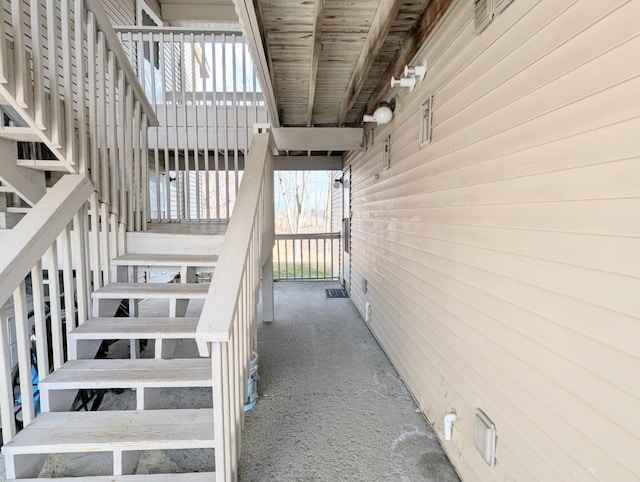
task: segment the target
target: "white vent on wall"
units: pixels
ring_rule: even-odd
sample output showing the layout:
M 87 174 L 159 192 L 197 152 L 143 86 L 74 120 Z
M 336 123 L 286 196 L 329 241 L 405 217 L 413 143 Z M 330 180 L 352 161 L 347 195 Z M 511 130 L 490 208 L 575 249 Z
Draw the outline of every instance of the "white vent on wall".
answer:
M 430 94 L 426 101 L 422 104 L 421 108 L 420 121 L 420 132 L 419 147 L 423 147 L 425 145 L 430 143 L 432 138 L 432 114 L 433 96 L 434 95 Z
M 482 410 L 476 409 L 475 419 L 474 444 L 477 449 L 483 457 L 486 463 L 491 466 L 495 465 L 496 435 L 495 425 L 493 423 Z
M 493 0 L 475 0 L 475 28 L 478 33 L 485 29 L 491 21 L 493 17 Z

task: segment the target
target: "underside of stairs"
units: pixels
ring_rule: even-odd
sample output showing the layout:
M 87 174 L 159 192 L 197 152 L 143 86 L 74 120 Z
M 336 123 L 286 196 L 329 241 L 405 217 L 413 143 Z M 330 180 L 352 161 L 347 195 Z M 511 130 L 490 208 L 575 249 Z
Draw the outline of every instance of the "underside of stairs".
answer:
M 215 481 L 215 472 L 176 474 L 135 474 L 142 452 L 174 450 L 216 449 L 212 408 L 163 408 L 162 392 L 167 389 L 212 388 L 212 366 L 210 358 L 174 358 L 177 340 L 194 340 L 198 318 L 184 317 L 190 301 L 204 298 L 210 284 L 197 282 L 196 272 L 202 269 L 214 271 L 217 260 L 216 255 L 148 255 L 131 253 L 112 260 L 115 281 L 93 292 L 93 317 L 68 334 L 69 360 L 39 383 L 42 413 L 3 447 L 6 467 L 7 480 L 105 481 Z M 111 458 L 112 474 L 50 479 L 37 478 L 48 455 L 103 453 Z M 93 411 L 79 412 L 70 410 L 80 391 L 119 390 L 134 390 L 136 395 L 135 410 Z M 177 283 L 137 283 L 138 270 L 161 269 L 175 269 L 183 274 Z M 168 316 L 136 317 L 136 307 L 141 300 L 168 300 L 171 307 Z M 101 346 L 106 341 L 129 343 L 128 357 L 119 359 L 96 358 Z M 153 341 L 152 358 L 140 358 L 140 340 Z M 115 316 L 124 303 L 129 305 L 129 316 Z

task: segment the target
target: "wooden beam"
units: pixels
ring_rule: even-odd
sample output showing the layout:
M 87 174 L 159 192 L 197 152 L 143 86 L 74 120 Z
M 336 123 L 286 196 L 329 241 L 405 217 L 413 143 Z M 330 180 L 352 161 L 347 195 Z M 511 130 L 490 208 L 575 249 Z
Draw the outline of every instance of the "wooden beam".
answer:
M 4 304 L 20 281 L 24 278 L 52 244 L 84 203 L 88 200 L 93 190 L 91 183 L 87 177 L 79 175 L 70 175 L 62 177 L 45 195 L 41 200 L 3 240 L 3 255 L 0 259 L 0 305 Z
M 342 156 L 274 156 L 274 170 L 342 170 L 343 166 L 343 161 Z
M 309 83 L 308 112 L 307 126 L 311 126 L 313 118 L 313 109 L 315 100 L 315 96 L 318 66 L 319 62 L 319 56 L 322 49 L 321 39 L 325 0 L 316 0 L 314 14 L 314 18 L 312 38 L 312 49 L 310 73 Z
M 451 5 L 453 0 L 431 0 L 425 7 L 418 19 L 415 26 L 409 31 L 405 40 L 402 46 L 385 72 L 380 78 L 380 80 L 367 104 L 366 112 L 370 112 L 376 109 L 378 104 L 385 99 L 391 89 L 390 84 L 390 80 L 392 76 L 399 77 L 404 70 L 405 65 L 410 64 L 422 46 L 438 24 Z
M 236 7 L 236 12 L 242 26 L 245 38 L 252 54 L 253 63 L 257 73 L 269 113 L 269 119 L 271 124 L 276 127 L 280 127 L 280 119 L 277 106 L 274 83 L 272 77 L 272 68 L 268 59 L 268 51 L 264 40 L 262 34 L 265 30 L 259 17 L 259 12 L 257 12 L 253 0 L 233 0 Z
M 278 150 L 283 151 L 289 150 L 294 151 L 358 151 L 362 149 L 363 128 L 317 127 L 282 127 L 272 129 L 275 144 Z
M 376 11 L 368 34 L 353 71 L 340 105 L 339 115 L 337 120 L 338 126 L 342 126 L 347 116 L 357 99 L 364 85 L 369 72 L 375 61 L 386 39 L 390 29 L 399 11 L 402 1 L 400 0 L 381 0 Z

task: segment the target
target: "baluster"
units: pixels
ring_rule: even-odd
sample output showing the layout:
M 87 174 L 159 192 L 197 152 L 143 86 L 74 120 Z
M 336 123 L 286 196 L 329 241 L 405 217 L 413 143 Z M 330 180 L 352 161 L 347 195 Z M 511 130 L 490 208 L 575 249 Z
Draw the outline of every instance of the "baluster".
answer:
M 42 271 L 42 259 L 38 261 L 31 271 L 32 300 L 34 315 L 34 323 L 36 342 L 36 354 L 39 378 L 40 380 L 47 376 L 50 370 L 49 363 L 47 335 L 45 312 L 45 304 L 44 289 Z
M 138 188 L 142 196 L 142 204 L 141 209 L 142 221 L 141 230 L 146 231 L 147 229 L 147 224 L 150 218 L 149 203 L 149 179 L 148 172 L 149 168 L 148 157 L 148 121 L 147 114 L 142 114 L 142 121 L 140 135 L 141 139 L 140 154 L 142 175 L 141 173 L 142 185 Z
M 141 107 L 140 102 L 136 100 L 134 106 L 133 141 L 134 156 L 133 159 L 133 179 L 132 198 L 133 196 L 132 206 L 134 218 L 134 227 L 135 231 L 141 231 L 141 209 L 140 194 L 139 190 L 142 188 L 141 183 L 141 151 L 140 147 L 141 141 L 140 131 L 141 127 Z
M 205 179 L 205 194 L 206 210 L 205 214 L 207 221 L 211 221 L 211 209 L 210 176 L 209 153 L 209 107 L 208 102 L 209 90 L 207 87 L 207 79 L 205 75 L 203 75 L 203 92 L 204 126 L 204 157 Z M 203 33 L 201 47 L 203 60 L 203 74 L 207 74 L 204 70 L 206 66 L 206 56 L 208 43 L 206 42 L 207 36 Z M 214 98 L 215 99 L 215 86 L 213 92 Z M 214 100 L 213 106 L 215 109 L 215 100 Z M 213 78 L 214 84 L 215 85 L 215 78 Z
M 105 66 L 106 68 L 106 52 L 105 37 L 103 32 L 99 31 L 97 37 L 97 123 L 99 148 L 98 150 L 101 176 L 100 179 L 99 198 L 101 202 L 109 202 L 110 189 L 109 188 L 110 180 L 108 152 L 107 107 Z
M 176 54 L 175 36 L 172 32 L 170 35 L 171 51 L 172 92 L 174 137 L 175 141 L 174 148 L 174 159 L 176 182 L 175 188 L 176 196 L 176 221 L 180 223 L 182 219 L 181 198 L 181 186 L 179 156 L 179 137 L 177 125 L 178 119 L 177 94 L 177 78 L 178 74 L 176 70 L 178 60 Z
M 0 409 L 0 417 L 2 425 L 2 435 L 3 443 L 8 443 L 15 434 L 16 430 L 14 412 L 14 404 L 12 382 L 12 369 L 10 351 L 10 345 L 8 319 L 6 305 L 0 305 Z
M 125 175 L 126 179 L 127 202 L 126 219 L 128 231 L 134 231 L 133 200 L 133 143 L 135 126 L 133 116 L 133 98 L 132 87 L 126 83 L 126 96 L 125 129 L 125 152 L 126 168 Z
M 37 127 L 42 130 L 46 130 L 45 109 L 45 98 L 43 57 L 42 46 L 40 40 L 42 37 L 41 26 L 40 1 L 30 1 L 30 18 L 32 45 L 31 44 L 32 51 L 34 94 L 34 112 L 35 116 L 34 120 Z M 0 37 L 4 45 L 4 34 Z M 0 26 L 1 30 L 5 26 Z M 3 19 L 0 19 L 1 24 Z
M 160 178 L 160 169 L 159 148 L 158 144 L 159 138 L 159 127 L 155 127 L 154 130 L 155 137 L 154 156 L 155 177 L 156 205 L 156 217 L 154 220 L 159 222 L 161 219 L 161 201 Z M 151 78 L 150 82 L 151 86 L 151 101 L 153 105 L 156 105 L 156 111 L 158 106 L 156 88 L 156 71 L 155 64 L 156 60 L 155 49 L 155 44 L 153 40 L 153 33 L 149 33 L 148 38 L 150 57 L 150 68 Z M 145 188 L 150 190 L 150 185 Z M 161 57 L 160 53 L 157 57 Z
M 216 220 L 221 221 L 221 217 L 220 182 L 220 173 L 219 146 L 220 148 L 219 137 L 218 108 L 217 92 L 218 94 L 217 69 L 216 53 L 217 47 L 216 34 L 213 35 L 212 56 L 212 67 L 213 89 L 213 112 L 214 116 L 213 123 L 215 133 L 214 136 L 214 156 L 215 178 L 216 206 Z M 224 77 L 223 79 L 223 86 L 224 84 Z
M 11 21 L 13 28 L 14 58 L 14 67 L 15 95 L 16 101 L 21 108 L 28 108 L 26 89 L 26 83 L 31 82 L 27 72 L 26 59 L 25 55 L 26 51 L 25 47 L 23 13 L 23 3 L 20 1 L 11 1 Z
M 56 370 L 62 366 L 64 362 L 64 355 L 62 333 L 62 319 L 60 301 L 60 285 L 59 278 L 57 242 L 55 240 L 47 252 L 47 264 L 49 291 L 50 315 L 51 319 L 52 343 L 54 370 Z
M 47 29 L 49 72 L 50 96 L 50 113 L 49 120 L 50 140 L 55 147 L 60 148 L 62 147 L 63 130 L 59 90 L 58 53 L 58 49 L 57 20 L 58 14 L 56 6 L 57 4 L 56 0 L 47 0 L 46 7 Z M 11 3 L 22 3 L 17 1 Z
M 126 143 L 125 126 L 127 121 L 126 114 L 126 92 L 124 71 L 121 69 L 117 69 L 117 106 L 116 110 L 117 128 L 117 134 L 115 147 L 117 154 L 118 164 L 117 171 L 118 207 L 118 216 L 119 222 L 124 222 L 126 219 L 127 206 L 126 201 L 126 152 Z
M 238 134 L 239 130 L 237 89 L 237 61 L 236 50 L 237 40 L 235 32 L 232 36 L 232 100 L 234 108 L 234 125 L 233 129 L 234 135 L 234 166 L 235 194 L 237 194 L 239 187 L 239 174 L 238 169 L 239 157 L 238 153 L 239 147 L 239 138 Z M 230 211 L 229 216 L 232 215 Z
M 66 137 L 65 138 L 65 156 L 68 161 L 74 163 L 76 162 L 75 149 L 76 137 L 75 139 L 74 116 L 74 106 L 73 83 L 72 76 L 73 70 L 71 30 L 71 20 L 72 18 L 70 4 L 70 0 L 61 0 L 61 24 L 62 46 L 63 73 L 64 107 L 64 121 Z M 32 0 L 33 3 L 39 0 Z M 77 84 L 80 85 L 79 78 Z
M 70 226 L 68 224 L 61 234 L 59 238 L 61 246 L 63 274 L 64 299 L 66 326 L 66 332 L 67 334 L 75 328 L 75 289 L 73 275 L 73 268 L 71 248 Z M 67 356 L 68 359 L 68 351 Z
M 222 34 L 222 65 L 223 73 L 222 77 L 223 81 L 223 102 L 224 120 L 223 124 L 224 136 L 224 151 L 225 181 L 225 217 L 228 221 L 231 216 L 230 202 L 229 181 L 229 126 L 227 98 L 227 54 L 227 39 L 226 34 Z
M 187 83 L 186 75 L 185 46 L 185 35 L 180 33 L 180 50 L 181 54 L 180 65 L 181 98 L 182 106 L 183 120 L 185 128 L 184 133 L 185 136 L 183 153 L 184 155 L 184 174 L 185 178 L 183 186 L 185 197 L 183 201 L 185 216 L 189 222 L 191 219 L 190 173 L 189 144 L 189 135 L 187 107 L 186 91 Z
M 75 66 L 77 73 L 77 77 L 78 93 L 77 97 L 78 107 L 78 161 L 79 173 L 85 175 L 87 172 L 86 157 L 88 153 L 87 146 L 87 121 L 85 108 L 86 104 L 86 87 L 85 64 L 84 54 L 85 42 L 85 27 L 86 23 L 84 5 L 84 0 L 75 0 L 74 8 L 76 36 L 75 39 Z
M 188 131 L 193 130 L 194 159 L 195 181 L 195 197 L 196 219 L 199 223 L 201 219 L 201 199 L 200 192 L 201 188 L 200 184 L 199 159 L 198 127 L 199 129 L 198 116 L 197 87 L 196 64 L 196 49 L 195 36 L 192 32 L 190 38 L 192 55 L 191 56 L 192 97 L 193 126 L 186 127 Z
M 110 177 L 109 181 L 110 187 L 110 212 L 117 216 L 120 211 L 118 191 L 120 173 L 118 167 L 117 111 L 116 98 L 116 64 L 114 52 L 109 51 L 107 57 L 107 77 L 106 81 L 107 85 L 106 93 L 109 99 L 107 120 L 108 128 L 108 148 L 110 172 Z M 112 239 L 112 246 L 116 246 L 116 242 Z
M 88 95 L 89 117 L 90 160 L 90 174 L 92 182 L 96 188 L 99 184 L 100 174 L 99 170 L 98 137 L 99 136 L 97 122 L 97 100 L 96 96 L 97 88 L 96 69 L 97 71 L 96 60 L 96 27 L 94 14 L 88 11 L 87 18 L 87 30 L 88 74 Z M 96 265 L 92 263 L 94 270 Z
M 172 220 L 170 173 L 169 128 L 168 105 L 167 92 L 169 76 L 166 70 L 165 59 L 166 52 L 165 41 L 165 34 L 160 34 L 159 39 L 159 65 L 162 89 L 160 102 L 162 103 L 164 115 L 163 121 L 164 131 L 164 148 L 165 198 L 165 213 L 164 220 L 168 221 Z M 159 129 L 157 129 L 156 140 L 158 144 L 159 134 Z M 159 218 L 161 217 L 159 212 Z
M 16 332 L 16 340 L 18 359 L 18 366 L 20 381 L 20 389 L 23 424 L 27 426 L 35 417 L 31 363 L 31 347 L 27 309 L 26 293 L 24 279 L 16 289 L 13 294 L 14 300 L 14 313 Z
M 85 235 L 86 231 L 85 227 L 86 209 L 84 206 L 75 214 L 73 220 L 74 247 L 73 252 L 76 276 L 77 296 L 77 302 L 78 308 L 77 312 L 78 320 L 78 325 L 81 325 L 88 319 L 89 311 L 90 287 L 88 285 L 88 278 L 85 244 Z

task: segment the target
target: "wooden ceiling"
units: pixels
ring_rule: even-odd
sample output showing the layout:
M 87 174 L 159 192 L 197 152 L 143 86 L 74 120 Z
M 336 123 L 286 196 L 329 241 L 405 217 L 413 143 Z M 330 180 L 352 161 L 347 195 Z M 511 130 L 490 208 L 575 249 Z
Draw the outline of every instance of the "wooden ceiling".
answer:
M 281 126 L 335 126 L 360 124 L 363 113 L 369 114 L 388 93 L 390 77 L 400 75 L 406 63 L 410 62 L 420 46 L 450 4 L 452 0 L 254 0 L 257 20 L 276 100 Z

